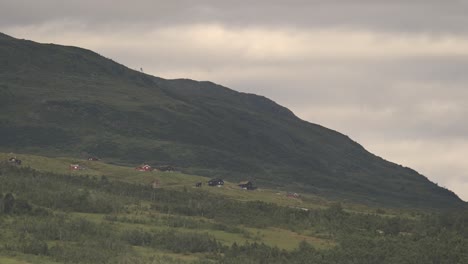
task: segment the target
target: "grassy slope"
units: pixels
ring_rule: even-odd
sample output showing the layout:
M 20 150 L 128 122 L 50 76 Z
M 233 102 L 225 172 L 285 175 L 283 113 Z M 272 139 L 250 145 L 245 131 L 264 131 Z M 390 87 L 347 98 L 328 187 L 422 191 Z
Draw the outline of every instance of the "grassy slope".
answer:
M 174 231 L 179 234 L 186 233 L 209 234 L 225 246 L 230 246 L 234 243 L 242 245 L 248 242 L 256 242 L 290 251 L 296 249 L 302 241 L 306 241 L 316 249 L 325 252 L 339 247 L 347 233 L 340 235 L 332 235 L 334 228 L 328 230 L 325 223 L 317 223 L 305 228 L 297 227 L 293 225 L 288 227 L 270 226 L 258 227 L 230 224 L 221 218 L 178 214 L 176 211 L 169 213 L 161 209 L 154 209 L 152 205 L 165 202 L 162 200 L 150 201 L 147 197 L 141 200 L 122 193 L 113 197 L 108 195 L 109 200 L 116 199 L 121 206 L 123 201 L 127 201 L 123 208 L 116 207 L 112 212 L 102 213 L 79 212 L 67 207 L 63 210 L 53 209 L 56 214 L 64 214 L 71 219 L 85 219 L 101 227 L 107 227 L 116 235 L 131 231 L 139 230 L 150 233 L 169 231 Z M 193 184 L 198 181 L 206 181 L 210 178 L 179 173 L 139 172 L 130 167 L 107 164 L 103 162 L 91 162 L 74 158 L 54 158 L 23 154 L 16 156 L 24 161 L 22 167 L 29 167 L 39 171 L 63 174 L 56 180 L 58 181 L 70 174 L 77 177 L 86 175 L 97 178 L 97 182 L 105 176 L 112 181 L 120 181 L 146 185 L 156 177 L 161 183 L 161 191 L 182 192 L 186 189 L 191 193 L 199 192 L 214 197 L 227 197 L 231 200 L 250 201 L 257 200 L 289 207 L 312 208 L 329 208 L 321 211 L 328 211 L 333 203 L 311 195 L 306 195 L 300 200 L 286 198 L 283 192 L 267 189 L 246 192 L 237 188 L 235 183 L 227 182 L 222 188 L 212 187 L 193 188 Z M 2 245 L 10 239 L 17 238 L 22 225 L 18 225 L 10 230 L 8 226 L 13 226 L 13 221 L 30 221 L 34 222 L 42 216 L 34 215 L 5 216 L 0 215 L 0 226 L 6 227 L 0 235 L 0 263 L 36 263 L 53 264 L 52 257 L 40 256 L 19 253 L 18 251 L 4 250 Z M 208 257 L 210 253 L 181 253 L 144 246 L 131 246 L 123 255 L 124 263 L 135 263 L 136 259 L 145 263 L 173 263 L 180 261 L 187 263 Z M 405 219 L 419 221 L 424 218 L 424 214 L 420 214 L 416 211 L 406 211 L 385 209 L 385 213 L 375 214 L 377 208 L 348 204 L 343 204 L 346 210 L 354 215 L 362 215 L 364 221 L 381 221 L 385 219 L 398 219 L 401 223 L 405 223 Z M 356 236 L 356 232 L 367 238 L 376 238 L 376 232 L 372 226 L 351 219 L 337 224 L 351 227 L 350 232 Z M 40 174 L 36 176 L 15 176 L 26 177 L 24 182 L 18 181 L 16 185 L 32 184 L 29 191 L 43 193 L 44 189 Z M 58 244 L 66 247 L 73 247 L 74 243 L 79 243 L 77 250 L 90 241 L 77 242 L 66 240 L 48 240 L 49 249 Z M 67 184 L 51 187 L 51 192 L 59 186 L 64 186 L 63 191 L 75 192 L 74 181 L 66 180 Z M 68 171 L 69 163 L 80 163 L 88 168 L 82 171 Z M 0 193 L 5 194 L 11 188 L 18 188 L 10 183 L 6 189 L 0 185 Z M 6 177 L 15 177 L 11 174 L 0 173 L 0 181 L 9 181 Z M 18 192 L 14 194 L 19 199 L 29 197 L 29 193 Z M 12 155 L 8 153 L 0 153 L 0 161 L 4 161 Z M 100 192 L 92 186 L 89 191 L 92 197 Z M 405 230 L 406 224 L 396 224 L 400 230 Z M 403 234 L 395 237 L 389 235 L 388 239 L 404 238 Z M 37 207 L 35 199 L 28 199 L 33 205 Z M 50 194 L 40 194 L 39 197 Z M 423 229 L 420 233 L 428 232 Z
M 274 227 L 262 228 L 244 227 L 240 226 L 244 233 L 237 233 L 209 228 L 188 228 L 180 227 L 174 228 L 162 223 L 154 222 L 155 217 L 157 219 L 169 216 L 149 210 L 149 204 L 141 200 L 138 204 L 124 212 L 112 216 L 123 218 L 126 220 L 113 222 L 113 227 L 119 232 L 136 229 L 145 230 L 149 232 L 168 230 L 177 230 L 177 232 L 187 232 L 208 233 L 228 247 L 234 243 L 243 244 L 247 242 L 260 242 L 286 250 L 296 249 L 301 241 L 306 241 L 318 249 L 326 249 L 334 246 L 334 241 L 318 236 L 309 230 L 309 234 L 302 234 L 289 230 Z M 42 156 L 21 154 L 15 156 L 23 161 L 22 167 L 28 167 L 38 171 L 81 176 L 99 177 L 105 176 L 112 180 L 148 185 L 154 179 L 160 180 L 160 188 L 179 190 L 186 188 L 193 188 L 195 183 L 201 181 L 206 183 L 210 178 L 185 174 L 178 172 L 137 172 L 134 168 L 108 164 L 101 162 L 82 160 L 74 158 L 51 158 Z M 253 191 L 240 190 L 235 183 L 227 182 L 222 188 L 202 186 L 203 191 L 232 198 L 241 201 L 260 201 L 277 204 L 283 206 L 307 208 L 325 208 L 331 203 L 320 198 L 308 194 L 299 199 L 293 199 L 285 197 L 286 193 L 263 188 Z M 145 258 L 156 257 L 167 257 L 184 261 L 193 261 L 204 255 L 193 254 L 187 255 L 151 249 L 144 247 L 133 247 L 137 254 Z M 0 256 L 0 263 L 38 263 L 51 264 L 55 263 L 44 257 L 20 254 Z M 98 224 L 109 222 L 102 213 L 86 213 L 70 212 L 71 217 L 83 218 Z M 216 224 L 214 220 L 196 217 L 184 217 L 189 221 Z M 68 165 L 77 163 L 87 168 L 80 171 L 69 171 Z M 0 161 L 6 161 L 12 153 L 0 153 Z M 348 205 L 349 210 L 356 210 L 356 205 Z M 369 211 L 375 210 L 373 208 L 365 208 Z
M 158 171 L 148 172 L 141 172 L 137 171 L 132 167 L 105 163 L 105 161 L 90 161 L 83 159 L 64 157 L 57 157 L 53 158 L 42 156 L 27 154 L 16 154 L 0 152 L 0 161 L 5 161 L 13 155 L 23 161 L 22 166 L 29 167 L 39 171 L 66 174 L 96 177 L 105 176 L 112 180 L 116 180 L 140 184 L 149 185 L 155 180 L 159 180 L 161 188 L 166 188 L 178 190 L 182 190 L 185 188 L 194 188 L 195 183 L 200 182 L 204 183 L 202 189 L 213 194 L 225 196 L 240 201 L 259 201 L 297 208 L 326 208 L 335 203 L 336 201 L 323 198 L 323 197 L 307 193 L 300 193 L 300 199 L 293 199 L 286 196 L 287 192 L 280 189 L 273 189 L 266 186 L 260 186 L 256 191 L 248 191 L 240 189 L 237 182 L 225 181 L 225 185 L 222 188 L 206 186 L 206 182 L 212 178 L 201 176 L 188 174 L 180 172 L 162 172 Z M 376 207 L 353 202 L 340 201 L 342 205 L 347 211 L 354 212 L 366 212 L 371 213 L 376 211 Z M 413 208 L 403 209 L 395 207 L 396 208 L 386 208 L 386 211 L 392 214 L 405 214 L 418 208 Z M 79 164 L 85 167 L 85 170 L 75 171 L 69 171 L 69 164 Z
M 263 97 L 240 93 L 212 83 L 187 80 L 166 80 L 136 72 L 87 50 L 55 45 L 44 45 L 0 35 L 0 150 L 56 156 L 84 157 L 88 152 L 104 157 L 111 162 L 126 164 L 149 162 L 156 164 L 172 164 L 191 174 L 218 176 L 233 180 L 254 179 L 262 184 L 343 199 L 393 206 L 428 207 L 456 207 L 464 205 L 452 192 L 439 187 L 414 171 L 388 162 L 369 153 L 357 143 L 334 131 L 300 120 L 288 110 Z
M 262 187 L 254 191 L 248 191 L 240 189 L 236 183 L 225 181 L 225 185 L 221 188 L 215 187 L 207 187 L 206 182 L 211 178 L 186 174 L 179 172 L 140 172 L 131 167 L 108 164 L 100 161 L 89 161 L 80 159 L 63 157 L 59 158 L 51 158 L 43 156 L 22 154 L 14 156 L 23 161 L 23 165 L 40 171 L 57 173 L 61 174 L 86 175 L 99 177 L 104 175 L 110 179 L 149 185 L 154 180 L 160 180 L 160 188 L 172 188 L 180 190 L 184 188 L 194 188 L 195 182 L 204 182 L 202 189 L 211 193 L 225 196 L 242 201 L 251 201 L 255 200 L 274 203 L 279 205 L 296 207 L 311 208 L 319 208 L 328 206 L 331 202 L 319 197 L 309 194 L 302 194 L 302 199 L 292 199 L 286 197 L 286 192 Z M 69 164 L 79 164 L 87 168 L 85 170 L 77 171 L 69 171 Z M 9 153 L 0 153 L 0 160 L 6 160 L 12 155 Z M 348 204 L 349 209 L 361 210 L 358 204 Z

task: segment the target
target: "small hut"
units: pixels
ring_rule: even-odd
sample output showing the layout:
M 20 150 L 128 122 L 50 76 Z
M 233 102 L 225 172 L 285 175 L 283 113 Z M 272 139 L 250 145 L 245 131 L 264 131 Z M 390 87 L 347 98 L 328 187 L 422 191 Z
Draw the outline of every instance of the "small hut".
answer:
M 293 198 L 296 199 L 300 198 L 300 195 L 297 193 L 292 192 L 288 192 L 286 196 L 289 198 Z
M 210 179 L 212 180 L 208 181 L 208 185 L 211 186 L 216 186 L 220 187 L 224 185 L 224 181 L 221 179 L 217 178 L 215 179 Z
M 70 164 L 69 167 L 70 170 L 83 170 L 84 168 L 84 167 L 78 164 Z
M 238 185 L 241 189 L 248 190 L 254 190 L 257 188 L 255 187 L 254 187 L 252 182 L 250 181 L 243 181 L 238 184 Z
M 10 157 L 8 160 L 9 163 L 15 165 L 21 165 L 22 161 L 21 160 L 16 158 L 17 157 Z
M 145 164 L 143 165 L 142 165 L 138 167 L 135 168 L 135 170 L 143 172 L 151 171 L 155 170 L 149 165 Z

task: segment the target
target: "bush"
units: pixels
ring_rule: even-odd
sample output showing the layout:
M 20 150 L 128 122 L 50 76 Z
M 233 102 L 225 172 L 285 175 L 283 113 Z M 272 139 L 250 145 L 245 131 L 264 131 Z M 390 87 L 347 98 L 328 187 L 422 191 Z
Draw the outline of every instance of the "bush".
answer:
M 25 235 L 19 240 L 20 251 L 27 254 L 42 255 L 47 255 L 48 253 L 48 247 L 47 243 L 42 240 L 40 240 L 30 235 Z
M 5 214 L 9 214 L 12 213 L 15 205 L 15 199 L 12 193 L 7 193 L 3 199 L 3 211 Z

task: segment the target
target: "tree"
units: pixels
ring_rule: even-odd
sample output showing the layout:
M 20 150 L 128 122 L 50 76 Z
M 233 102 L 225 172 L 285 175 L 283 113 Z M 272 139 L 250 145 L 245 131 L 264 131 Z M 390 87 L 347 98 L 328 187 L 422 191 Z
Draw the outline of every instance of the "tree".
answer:
M 4 198 L 3 201 L 3 212 L 7 214 L 12 213 L 12 212 L 14 208 L 15 203 L 15 199 L 12 193 L 7 193 Z

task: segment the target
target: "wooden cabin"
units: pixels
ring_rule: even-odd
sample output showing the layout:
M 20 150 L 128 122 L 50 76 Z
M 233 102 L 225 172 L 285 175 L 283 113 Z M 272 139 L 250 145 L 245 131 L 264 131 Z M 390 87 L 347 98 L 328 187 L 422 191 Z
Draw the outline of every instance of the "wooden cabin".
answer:
M 85 168 L 81 166 L 82 165 L 76 164 L 70 164 L 69 167 L 70 170 L 82 170 Z
M 238 185 L 241 189 L 248 190 L 254 190 L 257 188 L 255 187 L 254 187 L 252 182 L 250 181 L 243 181 L 238 184 Z
M 217 178 L 215 179 L 210 179 L 212 180 L 208 181 L 208 185 L 211 186 L 217 186 L 219 187 L 224 185 L 224 181 L 221 179 Z
M 153 171 L 154 169 L 149 165 L 146 164 L 142 165 L 138 167 L 135 168 L 135 170 L 145 172 L 149 171 Z
M 291 192 L 288 192 L 286 196 L 289 198 L 293 198 L 297 199 L 301 197 L 300 196 L 298 193 Z
M 12 164 L 17 165 L 21 165 L 22 161 L 21 160 L 16 158 L 17 157 L 10 157 L 8 160 L 9 163 Z

